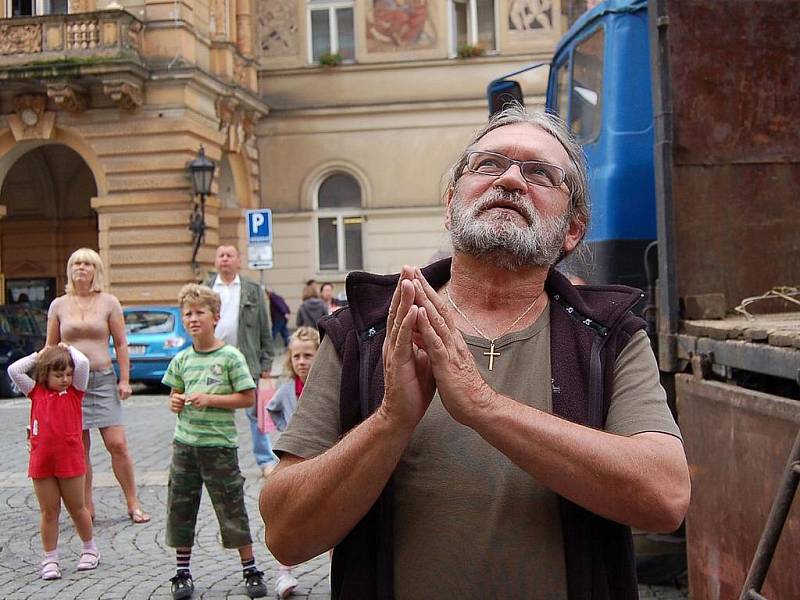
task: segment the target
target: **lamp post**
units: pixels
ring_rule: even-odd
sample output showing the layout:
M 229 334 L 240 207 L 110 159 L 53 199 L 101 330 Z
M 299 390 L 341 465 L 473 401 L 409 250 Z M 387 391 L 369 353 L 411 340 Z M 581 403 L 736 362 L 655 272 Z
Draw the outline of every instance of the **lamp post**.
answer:
M 197 255 L 206 231 L 205 215 L 205 197 L 211 193 L 211 185 L 215 168 L 215 162 L 206 157 L 204 149 L 201 144 L 197 157 L 187 165 L 192 187 L 192 198 L 199 196 L 199 202 L 195 202 L 189 225 L 189 229 L 193 235 L 192 269 L 198 273 Z

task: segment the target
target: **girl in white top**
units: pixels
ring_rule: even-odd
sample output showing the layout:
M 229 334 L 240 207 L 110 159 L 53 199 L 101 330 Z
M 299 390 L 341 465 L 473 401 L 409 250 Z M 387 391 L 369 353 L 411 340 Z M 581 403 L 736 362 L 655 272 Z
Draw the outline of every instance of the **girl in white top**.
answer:
M 94 541 L 91 517 L 85 505 L 84 488 L 85 463 L 81 437 L 82 426 L 81 403 L 89 376 L 89 361 L 78 349 L 60 344 L 22 358 L 8 367 L 8 374 L 16 385 L 31 401 L 30 424 L 30 451 L 28 475 L 32 478 L 41 513 L 40 530 L 44 553 L 41 572 L 42 579 L 51 580 L 61 578 L 58 553 L 59 518 L 62 499 L 71 516 L 83 545 L 77 569 L 81 571 L 96 569 L 100 556 Z M 28 376 L 27 372 L 35 367 L 35 380 Z

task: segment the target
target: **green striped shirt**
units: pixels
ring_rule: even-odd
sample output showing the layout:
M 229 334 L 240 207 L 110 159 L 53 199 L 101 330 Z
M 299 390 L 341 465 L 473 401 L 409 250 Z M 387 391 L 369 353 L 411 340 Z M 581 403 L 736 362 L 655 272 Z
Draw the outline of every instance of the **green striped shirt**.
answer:
M 233 346 L 227 344 L 211 352 L 196 352 L 192 346 L 180 351 L 172 360 L 162 380 L 163 384 L 177 391 L 188 394 L 199 393 L 222 395 L 245 391 L 255 388 L 255 383 L 248 369 L 246 361 L 241 352 Z M 236 448 L 239 444 L 233 409 L 211 407 L 197 408 L 187 404 L 177 418 L 174 436 L 175 441 L 186 445 L 198 447 L 221 447 Z

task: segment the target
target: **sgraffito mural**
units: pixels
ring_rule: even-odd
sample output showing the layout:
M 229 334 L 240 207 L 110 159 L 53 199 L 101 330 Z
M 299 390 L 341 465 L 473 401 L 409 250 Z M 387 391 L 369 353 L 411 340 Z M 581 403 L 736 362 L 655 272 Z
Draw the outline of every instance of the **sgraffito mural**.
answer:
M 295 55 L 299 53 L 299 34 L 297 8 L 296 0 L 267 0 L 254 3 L 257 7 L 259 42 L 261 55 L 266 58 L 271 58 Z
M 434 47 L 437 41 L 437 32 L 432 16 L 431 0 L 373 0 L 367 16 L 367 52 L 387 52 L 426 49 Z
M 553 4 L 552 0 L 510 0 L 509 5 L 509 28 L 512 34 L 517 34 L 535 31 L 551 31 L 553 24 Z

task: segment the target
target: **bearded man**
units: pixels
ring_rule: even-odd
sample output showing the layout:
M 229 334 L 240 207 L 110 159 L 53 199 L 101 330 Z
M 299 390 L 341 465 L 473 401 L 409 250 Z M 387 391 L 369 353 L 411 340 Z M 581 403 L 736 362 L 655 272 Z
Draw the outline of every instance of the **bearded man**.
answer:
M 333 598 L 625 599 L 638 597 L 629 527 L 664 533 L 678 528 L 689 505 L 690 483 L 680 433 L 668 409 L 642 320 L 630 313 L 641 292 L 622 286 L 575 287 L 552 266 L 578 246 L 589 222 L 583 153 L 559 119 L 516 106 L 499 113 L 479 132 L 451 170 L 446 219 L 454 250 L 453 258 L 421 268 L 406 266 L 398 276 L 352 273 L 346 282 L 349 308 L 320 321 L 324 338 L 292 424 L 276 445 L 283 458 L 264 487 L 259 501 L 270 551 L 284 564 L 298 563 L 333 547 L 332 586 Z

